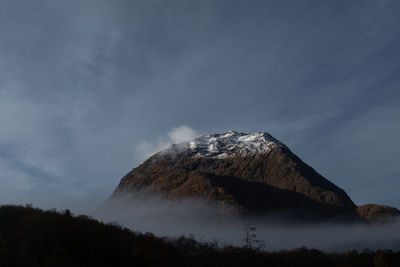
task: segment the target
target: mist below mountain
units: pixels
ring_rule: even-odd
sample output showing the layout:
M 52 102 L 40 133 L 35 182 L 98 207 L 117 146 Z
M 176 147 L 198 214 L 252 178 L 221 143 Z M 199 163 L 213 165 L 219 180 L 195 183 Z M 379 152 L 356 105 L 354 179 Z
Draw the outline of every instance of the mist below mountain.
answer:
M 287 215 L 276 213 L 260 218 L 254 217 L 245 219 L 234 215 L 234 211 L 221 218 L 220 209 L 206 201 L 195 200 L 175 201 L 160 199 L 128 199 L 114 199 L 112 203 L 108 203 L 90 214 L 95 218 L 106 222 L 116 222 L 135 231 L 150 232 L 160 236 L 174 237 L 184 235 L 191 236 L 200 241 L 211 241 L 215 240 L 222 243 L 241 246 L 246 233 L 244 229 L 246 223 L 256 228 L 254 232 L 256 239 L 266 243 L 265 249 L 270 251 L 303 247 L 314 248 L 329 252 L 370 249 L 387 249 L 400 250 L 400 220 L 396 220 L 383 224 L 374 224 L 356 223 L 352 224 L 326 223 L 305 224 L 301 221 L 297 222 L 293 220 L 288 222 Z

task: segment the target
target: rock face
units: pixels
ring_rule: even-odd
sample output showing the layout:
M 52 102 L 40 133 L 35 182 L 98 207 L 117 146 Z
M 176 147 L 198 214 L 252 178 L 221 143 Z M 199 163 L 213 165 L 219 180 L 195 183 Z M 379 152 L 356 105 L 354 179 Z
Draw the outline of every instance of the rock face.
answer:
M 242 214 L 263 215 L 273 213 L 285 213 L 300 219 L 311 220 L 356 220 L 360 217 L 357 212 L 357 207 L 344 191 L 323 177 L 294 154 L 290 149 L 267 133 L 259 133 L 247 134 L 232 131 L 222 134 L 204 135 L 190 141 L 170 146 L 152 156 L 136 168 L 131 171 L 123 178 L 113 194 L 113 197 L 124 195 L 161 196 L 170 199 L 200 198 L 213 201 L 222 206 L 236 207 Z
M 389 221 L 395 217 L 400 216 L 400 212 L 397 208 L 381 205 L 371 204 L 367 204 L 358 207 L 357 210 L 360 216 L 365 220 L 369 222 L 376 223 L 381 223 Z

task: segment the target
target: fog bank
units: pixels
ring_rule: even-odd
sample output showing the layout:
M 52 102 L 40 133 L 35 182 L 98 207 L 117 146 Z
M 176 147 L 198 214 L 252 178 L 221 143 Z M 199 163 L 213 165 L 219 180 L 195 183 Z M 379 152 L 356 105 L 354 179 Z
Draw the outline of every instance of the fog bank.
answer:
M 149 232 L 159 236 L 176 237 L 182 235 L 192 235 L 199 241 L 211 241 L 216 240 L 222 243 L 242 246 L 245 235 L 244 225 L 249 224 L 255 227 L 256 239 L 264 241 L 266 245 L 266 250 L 273 250 L 292 249 L 302 247 L 314 248 L 326 251 L 341 251 L 354 249 L 361 250 L 366 248 L 373 249 L 387 249 L 400 250 L 400 220 L 384 224 L 371 225 L 361 224 L 353 225 L 335 224 L 286 224 L 283 219 L 275 216 L 270 218 L 246 220 L 235 216 L 235 209 L 226 209 L 221 215 L 221 209 L 206 201 L 196 200 L 175 201 L 159 199 L 153 200 L 143 199 L 117 200 L 113 199 L 89 215 L 105 222 L 116 222 L 134 231 Z

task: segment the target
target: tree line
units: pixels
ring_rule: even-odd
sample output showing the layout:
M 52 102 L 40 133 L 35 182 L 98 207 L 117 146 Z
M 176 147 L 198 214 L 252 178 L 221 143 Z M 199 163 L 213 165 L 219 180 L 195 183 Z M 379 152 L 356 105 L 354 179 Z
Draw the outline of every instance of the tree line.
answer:
M 106 224 L 84 215 L 75 216 L 68 210 L 61 211 L 51 210 L 46 211 L 30 206 L 19 206 L 8 205 L 0 207 L 0 266 L 322 266 L 326 267 L 333 266 L 400 266 L 400 252 L 388 250 L 366 250 L 362 252 L 350 251 L 343 253 L 325 253 L 315 249 L 301 248 L 293 250 L 274 252 L 265 251 L 253 233 L 255 229 L 247 224 L 245 228 L 245 244 L 241 247 L 222 244 L 215 241 L 209 242 L 200 242 L 191 237 L 183 236 L 172 238 L 158 237 L 150 233 L 134 232 L 115 223 Z

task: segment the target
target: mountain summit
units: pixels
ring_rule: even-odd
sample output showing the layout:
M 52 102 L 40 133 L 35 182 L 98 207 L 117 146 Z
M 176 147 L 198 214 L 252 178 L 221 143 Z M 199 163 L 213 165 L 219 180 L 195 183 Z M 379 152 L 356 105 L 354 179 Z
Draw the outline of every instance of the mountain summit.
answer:
M 239 133 L 234 131 L 230 131 L 223 134 L 202 135 L 195 139 L 185 143 L 185 149 L 188 153 L 192 153 L 192 157 L 207 157 L 223 159 L 224 158 L 242 156 L 254 156 L 258 154 L 265 154 L 267 153 L 276 147 L 284 145 L 267 133 L 262 132 L 250 134 Z
M 292 218 L 304 220 L 355 221 L 365 219 L 359 213 L 355 204 L 344 191 L 322 176 L 298 157 L 285 145 L 267 133 L 263 132 L 248 134 L 231 131 L 221 134 L 201 135 L 193 140 L 172 145 L 152 156 L 136 168 L 123 177 L 112 197 L 126 195 L 130 196 L 163 197 L 170 199 L 183 199 L 196 198 L 205 199 L 216 203 L 221 207 L 235 207 L 242 215 L 251 215 L 264 216 L 268 214 L 285 214 Z M 374 221 L 369 212 L 368 221 Z

